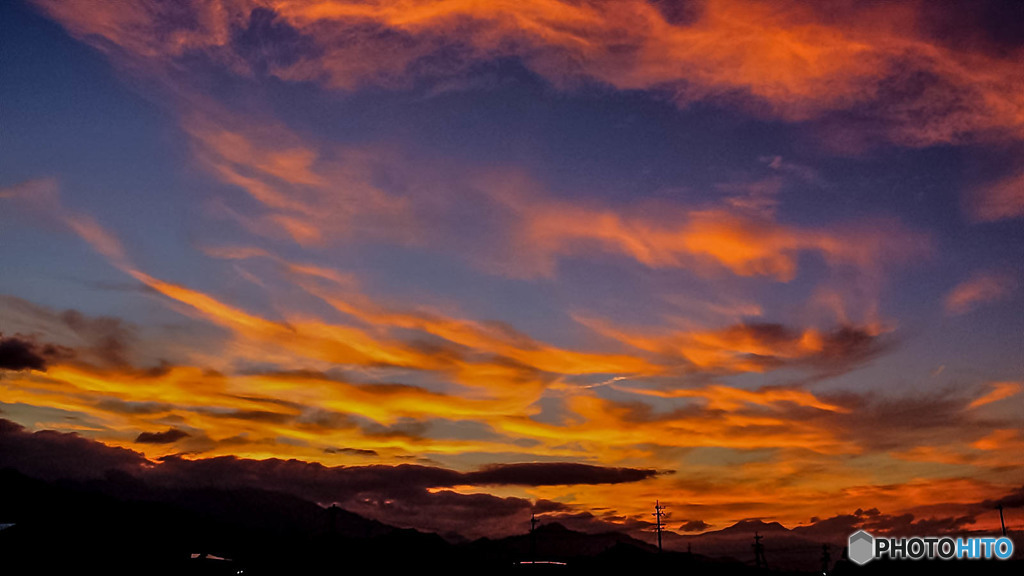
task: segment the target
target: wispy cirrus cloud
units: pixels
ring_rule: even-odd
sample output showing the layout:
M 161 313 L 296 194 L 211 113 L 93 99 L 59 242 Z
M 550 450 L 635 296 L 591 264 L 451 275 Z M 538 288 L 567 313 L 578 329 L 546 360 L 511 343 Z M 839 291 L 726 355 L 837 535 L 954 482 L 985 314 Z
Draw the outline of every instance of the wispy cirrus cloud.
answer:
M 365 3 L 340 0 L 271 2 L 248 0 L 208 2 L 172 7 L 154 3 L 115 8 L 83 1 L 61 2 L 39 0 L 38 4 L 72 33 L 127 61 L 157 63 L 165 68 L 197 54 L 240 76 L 271 75 L 289 82 L 313 81 L 341 91 L 367 85 L 408 86 L 417 78 L 443 79 L 466 73 L 479 63 L 513 57 L 560 87 L 591 80 L 626 90 L 649 90 L 666 94 L 682 105 L 710 99 L 798 122 L 835 113 L 852 113 L 863 129 L 904 145 L 926 145 L 982 138 L 1021 138 L 1024 122 L 1021 79 L 1014 73 L 1021 46 L 994 46 L 982 36 L 959 35 L 954 43 L 940 30 L 931 8 L 913 2 L 898 7 L 844 4 L 827 13 L 798 2 L 769 3 L 752 0 L 709 0 L 680 11 L 639 0 L 611 4 L 538 0 L 515 4 L 394 0 Z M 976 12 L 957 14 L 955 4 L 939 11 L 961 20 L 978 20 Z M 272 38 L 272 43 L 252 44 L 250 37 Z
M 968 213 L 973 220 L 980 222 L 988 222 L 1020 218 L 1024 213 L 1024 172 L 1018 172 L 988 185 L 979 188 L 968 194 L 966 201 Z
M 826 230 L 785 225 L 770 216 L 722 206 L 695 207 L 667 204 L 614 207 L 564 201 L 538 195 L 527 180 L 505 177 L 494 179 L 487 192 L 512 214 L 510 247 L 518 256 L 515 266 L 526 269 L 518 273 L 552 274 L 559 258 L 594 252 L 625 256 L 651 268 L 685 268 L 708 271 L 723 269 L 740 276 L 762 276 L 785 282 L 796 277 L 799 255 L 814 252 L 835 265 L 871 270 L 889 263 L 929 252 L 929 241 L 926 235 L 910 230 L 896 222 L 849 223 Z
M 814 253 L 836 267 L 849 267 L 876 277 L 885 266 L 930 254 L 931 238 L 892 219 L 862 219 L 819 227 L 782 224 L 772 210 L 763 210 L 763 197 L 777 194 L 782 177 L 775 178 L 767 192 L 760 183 L 745 185 L 743 193 L 726 195 L 721 201 L 695 205 L 676 202 L 617 204 L 565 200 L 515 167 L 496 169 L 438 165 L 379 146 L 341 148 L 302 136 L 268 118 L 249 117 L 215 107 L 205 112 L 191 114 L 185 124 L 195 146 L 197 160 L 220 180 L 244 191 L 263 208 L 255 213 L 236 210 L 226 201 L 211 203 L 213 215 L 233 221 L 254 236 L 276 239 L 285 238 L 310 248 L 349 242 L 380 242 L 462 253 L 479 268 L 502 275 L 523 278 L 554 277 L 560 261 L 572 258 L 619 256 L 653 269 L 686 268 L 710 275 L 723 270 L 742 277 L 765 277 L 786 283 L 796 278 L 800 256 Z M 491 233 L 477 236 L 457 219 L 470 207 Z M 74 222 L 101 243 L 88 217 Z M 106 254 L 116 255 L 116 245 L 108 240 L 101 246 Z
M 964 314 L 982 305 L 1004 299 L 1013 293 L 1019 284 L 1012 275 L 1004 272 L 982 271 L 976 273 L 953 288 L 946 296 L 944 303 L 947 314 L 958 315 Z
M 397 168 L 400 162 L 385 150 L 332 147 L 309 142 L 285 127 L 268 119 L 258 121 L 207 102 L 187 114 L 183 125 L 192 140 L 196 160 L 218 179 L 242 190 L 264 207 L 263 212 L 243 213 L 223 204 L 216 208 L 224 217 L 235 221 L 252 234 L 273 238 L 285 238 L 305 246 L 316 246 L 354 237 L 364 240 L 380 237 L 397 242 L 412 242 L 418 223 L 405 196 L 391 193 L 375 185 L 374 180 L 386 166 Z
M 237 170 L 265 171 L 246 181 L 227 176 L 224 181 L 247 190 L 269 210 L 258 217 L 232 216 L 256 235 L 283 234 L 301 244 L 334 244 L 350 235 L 362 242 L 374 240 L 451 251 L 455 247 L 480 268 L 503 275 L 527 278 L 555 276 L 560 261 L 572 258 L 622 257 L 653 269 L 688 269 L 711 275 L 722 270 L 743 277 L 765 277 L 785 282 L 796 278 L 800 256 L 816 253 L 832 266 L 853 268 L 861 273 L 877 276 L 886 266 L 931 253 L 931 238 L 894 220 L 865 220 L 839 223 L 824 229 L 783 224 L 771 213 L 756 212 L 731 204 L 732 196 L 723 203 L 697 207 L 679 203 L 612 205 L 560 199 L 518 170 L 447 170 L 407 164 L 390 152 L 377 153 L 348 149 L 322 169 L 324 182 L 310 198 L 275 177 L 268 176 L 258 154 L 239 153 L 233 162 Z M 454 219 L 471 205 L 493 232 L 483 237 L 471 236 Z M 371 183 L 378 172 L 386 172 L 400 193 L 391 193 Z M 234 152 L 258 145 L 238 134 L 242 144 L 227 146 Z M 259 144 L 270 155 L 280 138 L 270 138 Z M 452 226 L 440 227 L 435 223 L 452 221 Z M 352 171 L 351 161 L 362 167 Z
M 332 319 L 286 308 L 270 314 L 244 308 L 224 297 L 160 279 L 135 266 L 128 251 L 105 229 L 72 226 L 86 216 L 62 206 L 54 191 L 43 209 L 93 245 L 118 268 L 186 315 L 226 331 L 218 356 L 199 354 L 153 371 L 101 361 L 52 363 L 45 373 L 19 373 L 0 381 L 5 401 L 91 415 L 93 435 L 115 445 L 142 448 L 153 457 L 185 453 L 265 459 L 287 454 L 313 461 L 346 462 L 373 453 L 392 464 L 410 456 L 479 460 L 487 455 L 529 454 L 547 459 L 595 459 L 615 469 L 640 461 L 669 463 L 694 450 L 719 450 L 726 454 L 783 451 L 788 455 L 780 467 L 758 457 L 718 486 L 717 506 L 734 497 L 751 512 L 757 505 L 740 497 L 740 485 L 756 477 L 762 486 L 789 486 L 791 514 L 806 513 L 807 490 L 834 491 L 854 480 L 868 482 L 863 472 L 848 468 L 828 470 L 834 458 L 889 455 L 911 467 L 933 463 L 927 452 L 939 431 L 951 434 L 967 431 L 954 451 L 963 457 L 943 460 L 956 467 L 992 467 L 1003 450 L 984 439 L 1009 425 L 999 420 L 980 426 L 966 398 L 933 399 L 911 410 L 918 417 L 906 418 L 906 401 L 888 402 L 857 394 L 823 396 L 795 387 L 764 387 L 752 390 L 717 384 L 696 385 L 674 380 L 673 371 L 684 365 L 710 376 L 762 372 L 784 367 L 834 371 L 856 366 L 885 350 L 880 327 L 845 325 L 830 331 L 757 322 L 652 335 L 648 330 L 629 331 L 591 321 L 589 325 L 623 346 L 616 351 L 582 352 L 542 342 L 505 325 L 472 320 L 434 310 L 395 306 L 362 293 L 357 278 L 330 268 L 286 259 L 260 247 L 208 248 L 208 255 L 240 261 L 268 259 L 291 285 L 326 304 L 340 316 Z M 611 497 L 599 484 L 575 491 L 582 505 L 595 506 Z M 557 487 L 536 483 L 528 489 L 537 497 L 555 501 L 563 496 Z M 138 442 L 154 430 L 181 430 L 175 442 Z M 388 374 L 393 380 L 354 378 L 336 373 L 341 368 Z M 561 403 L 561 419 L 542 418 L 544 400 Z M 604 385 L 576 386 L 574 378 L 612 375 Z M 673 487 L 695 496 L 707 486 Z M 702 469 L 723 479 L 721 463 Z M 637 502 L 648 500 L 648 487 L 633 494 Z M 799 473 L 808 480 L 793 485 L 792 476 Z M 42 313 L 54 323 L 59 315 Z M 245 369 L 254 364 L 274 369 Z
M 814 156 L 884 144 L 900 158 L 919 155 L 901 148 L 970 143 L 992 147 L 1024 138 L 1020 42 L 996 40 L 978 15 L 1006 8 L 836 3 L 825 10 L 807 3 L 719 0 L 685 3 L 639 1 L 203 0 L 188 3 L 37 0 L 34 4 L 78 39 L 107 55 L 128 83 L 169 111 L 202 181 L 174 206 L 216 221 L 168 240 L 141 222 L 132 237 L 94 184 L 66 187 L 74 201 L 62 202 L 57 178 L 42 178 L 0 190 L 0 199 L 33 208 L 91 245 L 146 303 L 117 319 L 83 301 L 66 310 L 0 296 L 0 398 L 13 419 L 102 441 L 110 451 L 84 469 L 159 467 L 167 478 L 246 483 L 331 498 L 340 489 L 349 508 L 394 524 L 491 536 L 536 512 L 594 529 L 645 530 L 650 500 L 672 498 L 692 531 L 768 514 L 790 522 L 821 514 L 836 524 L 906 530 L 963 528 L 976 518 L 966 505 L 1007 491 L 1021 447 L 1018 383 L 1004 374 L 937 390 L 957 367 L 917 387 L 914 373 L 849 375 L 893 351 L 903 337 L 882 298 L 902 269 L 925 257 L 948 258 L 941 230 L 917 230 L 930 219 L 881 209 L 894 163 L 862 156 L 863 180 L 843 176 L 850 160 Z M 457 130 L 371 119 L 350 134 L 319 116 L 320 105 L 359 108 L 361 97 L 437 110 L 460 106 L 457 92 L 487 85 L 498 67 L 534 92 L 511 95 L 532 111 L 547 98 L 627 102 L 628 117 L 585 116 L 588 125 L 626 126 L 652 112 L 674 116 L 693 137 L 615 153 L 617 144 L 579 147 L 587 161 L 628 164 L 580 179 L 575 158 L 552 168 L 536 160 L 567 141 L 528 130 L 530 154 L 517 155 L 502 134 L 502 153 L 418 145 L 420 129 L 449 139 Z M 1017 282 L 999 271 L 980 272 L 949 291 L 944 309 L 958 315 L 1010 296 Z M 1019 217 L 1017 174 L 969 193 L 966 211 L 976 224 Z M 708 156 L 706 169 L 676 171 L 676 154 L 712 142 L 721 126 L 719 115 L 747 140 Z M 32 437 L 62 460 L 97 448 L 83 438 L 54 432 Z M 135 323 L 164 308 L 178 313 L 175 328 Z M 161 250 L 183 236 L 202 248 L 194 253 Z M 786 134 L 770 142 L 754 134 L 762 129 Z M 884 514 L 847 513 L 883 505 Z M 458 297 L 481 287 L 479 302 Z M 543 313 L 520 308 L 544 300 Z M 938 499 L 949 510 L 924 511 Z
M 142 450 L 151 458 L 178 453 L 262 459 L 289 456 L 314 461 L 350 462 L 372 452 L 382 462 L 399 464 L 406 455 L 471 453 L 504 457 L 527 449 L 532 458 L 609 462 L 599 471 L 588 465 L 525 465 L 490 467 L 452 477 L 449 482 L 461 485 L 528 484 L 536 498 L 558 500 L 564 490 L 550 484 L 558 482 L 616 482 L 643 477 L 660 484 L 676 481 L 619 469 L 634 461 L 670 463 L 696 449 L 724 451 L 711 461 L 695 457 L 686 474 L 691 485 L 629 489 L 630 499 L 641 503 L 659 490 L 706 503 L 706 521 L 728 522 L 730 511 L 745 507 L 747 517 L 758 508 L 744 497 L 752 483 L 782 489 L 774 506 L 790 507 L 793 517 L 821 511 L 808 506 L 807 491 L 837 491 L 853 482 L 869 482 L 867 473 L 848 463 L 889 452 L 909 469 L 939 461 L 963 469 L 1004 467 L 1006 451 L 1015 445 L 996 434 L 1014 423 L 977 414 L 977 407 L 1017 397 L 998 386 L 978 398 L 886 398 L 852 393 L 818 394 L 794 387 L 766 387 L 752 390 L 722 385 L 670 388 L 645 388 L 620 381 L 609 387 L 626 397 L 610 400 L 601 388 L 554 387 L 565 403 L 566 419 L 556 424 L 533 419 L 530 408 L 513 407 L 499 398 L 466 398 L 409 385 L 348 382 L 322 374 L 293 372 L 250 374 L 223 374 L 185 365 L 154 372 L 56 362 L 44 373 L 15 373 L 0 381 L 6 402 L 61 408 L 69 413 L 86 413 L 104 426 L 86 432 L 111 444 Z M 574 488 L 580 507 L 599 506 L 611 496 L 604 487 Z M 492 433 L 460 437 L 443 434 L 444 427 L 462 420 L 476 421 Z M 894 509 L 907 496 L 895 487 L 890 497 L 879 499 Z M 861 502 L 868 497 L 858 492 L 836 500 L 837 506 Z M 922 451 L 937 442 L 948 443 L 932 457 Z M 698 479 L 710 474 L 715 486 L 712 491 Z M 741 468 L 731 467 L 731 456 L 746 462 Z M 180 456 L 180 467 L 194 466 L 183 459 L 197 456 Z M 166 433 L 152 430 L 175 431 L 173 444 Z M 935 458 L 960 453 L 961 459 Z M 628 518 L 634 507 L 622 507 Z M 770 454 L 785 451 L 782 460 Z
M 988 393 L 972 401 L 968 407 L 972 409 L 1005 399 L 1024 391 L 1024 384 L 1017 382 L 1000 382 L 992 384 Z
M 666 330 L 620 327 L 598 319 L 576 316 L 577 320 L 600 334 L 662 358 L 674 359 L 696 370 L 724 373 L 739 372 L 763 372 L 786 366 L 806 366 L 831 372 L 847 370 L 880 354 L 891 344 L 884 340 L 884 330 L 877 326 L 840 326 L 828 331 L 811 328 L 800 330 L 774 323 L 743 323 L 712 330 Z

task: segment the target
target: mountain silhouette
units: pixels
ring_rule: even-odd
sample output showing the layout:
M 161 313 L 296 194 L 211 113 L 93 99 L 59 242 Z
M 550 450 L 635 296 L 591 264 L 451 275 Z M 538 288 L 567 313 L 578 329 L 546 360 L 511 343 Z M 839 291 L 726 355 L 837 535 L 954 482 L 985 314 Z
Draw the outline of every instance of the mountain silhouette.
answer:
M 123 477 L 85 483 L 39 481 L 8 469 L 0 472 L 0 519 L 15 526 L 0 532 L 0 546 L 32 560 L 34 573 L 79 573 L 90 567 L 108 573 L 138 573 L 140 565 L 152 574 L 188 574 L 192 554 L 210 554 L 235 560 L 237 565 L 246 565 L 246 574 L 283 573 L 296 568 L 312 569 L 353 556 L 371 557 L 390 548 L 415 551 L 415 556 L 428 558 L 446 553 L 449 546 L 440 536 L 389 526 L 344 510 L 330 510 L 294 496 L 255 489 L 224 490 L 204 489 L 187 490 L 146 487 Z
M 705 532 L 702 536 L 719 535 L 724 536 L 738 534 L 747 537 L 756 532 L 763 534 L 782 532 L 787 532 L 791 531 L 778 522 L 765 522 L 759 519 L 745 519 L 721 530 Z
M 562 573 L 585 574 L 644 569 L 681 571 L 690 574 L 753 574 L 751 544 L 754 531 L 763 535 L 768 563 L 774 573 L 807 573 L 820 567 L 821 542 L 771 521 L 745 520 L 719 530 L 687 537 L 668 532 L 670 542 L 663 553 L 647 542 L 619 532 L 583 533 L 554 522 L 539 525 L 534 532 L 495 539 L 466 540 L 391 526 L 336 507 L 328 508 L 292 495 L 257 489 L 171 489 L 147 484 L 124 473 L 108 474 L 104 479 L 85 481 L 41 481 L 9 469 L 0 471 L 0 524 L 14 524 L 0 531 L 0 549 L 8 566 L 21 566 L 24 573 L 55 574 L 150 574 L 165 575 L 210 574 L 324 574 L 375 567 L 387 573 L 437 568 L 450 574 L 555 571 Z M 856 568 L 858 574 L 906 572 L 908 564 L 879 562 Z M 944 562 L 933 573 L 970 573 L 977 563 Z M 986 573 L 1016 573 L 1021 561 L 985 563 Z M 837 575 L 852 568 L 840 560 L 842 547 L 833 549 Z M 680 552 L 690 545 L 694 553 Z
M 517 535 L 496 540 L 481 539 L 469 544 L 468 549 L 487 555 L 506 555 L 510 561 L 514 559 L 559 560 L 584 556 L 596 556 L 617 546 L 634 548 L 645 553 L 657 552 L 657 547 L 620 532 L 587 533 L 570 530 L 558 522 L 540 524 L 533 535 L 527 534 Z M 532 553 L 535 542 L 536 554 Z

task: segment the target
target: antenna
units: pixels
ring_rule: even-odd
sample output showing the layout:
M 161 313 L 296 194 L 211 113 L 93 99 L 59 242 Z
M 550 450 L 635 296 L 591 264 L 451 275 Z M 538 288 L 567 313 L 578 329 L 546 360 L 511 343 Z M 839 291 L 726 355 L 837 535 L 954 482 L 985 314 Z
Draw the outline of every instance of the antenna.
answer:
M 1002 531 L 1002 535 L 1005 537 L 1007 533 L 1003 515 L 1003 505 L 999 504 L 997 507 L 999 511 Z
M 655 512 L 651 515 L 656 517 L 656 527 L 657 533 L 659 554 L 662 550 L 662 534 L 663 526 L 662 519 L 665 514 L 665 507 L 660 505 L 660 502 L 656 500 Z
M 535 532 L 537 523 L 539 522 L 535 514 L 532 514 L 530 522 L 531 522 L 530 534 L 531 540 L 531 560 L 535 562 L 536 560 L 536 536 Z
M 764 555 L 764 546 L 760 542 L 763 537 L 755 530 L 754 542 L 753 546 L 755 553 L 755 566 L 758 568 L 763 568 L 767 569 L 767 564 Z

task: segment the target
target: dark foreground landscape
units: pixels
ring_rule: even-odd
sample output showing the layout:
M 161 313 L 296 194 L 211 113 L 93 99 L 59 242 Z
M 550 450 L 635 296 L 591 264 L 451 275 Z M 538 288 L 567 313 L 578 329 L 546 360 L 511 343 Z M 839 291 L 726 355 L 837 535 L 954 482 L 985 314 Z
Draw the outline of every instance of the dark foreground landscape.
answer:
M 0 0 L 0 576 L 423 574 L 547 573 L 652 576 L 719 574 L 1024 574 L 1024 0 Z M 1007 560 L 867 561 L 884 538 L 1000 536 L 1021 544 Z
M 711 557 L 694 552 L 658 552 L 657 547 L 621 533 L 584 534 L 553 523 L 540 525 L 535 532 L 495 540 L 455 541 L 415 530 L 396 528 L 335 507 L 329 508 L 286 494 L 254 489 L 231 490 L 154 488 L 127 474 L 108 474 L 104 480 L 44 482 L 9 469 L 0 471 L 0 544 L 4 564 L 26 574 L 340 574 L 354 571 L 421 572 L 438 569 L 448 573 L 606 573 L 640 569 L 683 574 L 821 573 L 821 547 L 775 524 L 748 521 L 718 532 L 713 549 L 726 552 L 731 537 L 736 556 Z M 841 550 L 834 550 L 827 571 L 834 574 L 1020 574 L 1024 561 L 966 561 L 874 562 L 862 567 L 843 559 Z M 744 534 L 758 528 L 765 532 L 767 568 L 756 568 L 751 545 L 744 547 Z M 802 554 L 806 570 L 796 569 Z

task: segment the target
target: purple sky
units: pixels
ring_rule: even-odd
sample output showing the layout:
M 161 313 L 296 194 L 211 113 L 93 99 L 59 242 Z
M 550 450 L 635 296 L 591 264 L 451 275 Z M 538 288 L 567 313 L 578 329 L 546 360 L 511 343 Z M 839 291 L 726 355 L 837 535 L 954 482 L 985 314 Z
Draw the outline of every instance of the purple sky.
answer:
M 1024 445 L 1024 226 L 1024 5 L 1015 2 L 879 3 L 712 0 L 694 2 L 201 0 L 177 3 L 37 0 L 1 6 L 0 136 L 0 416 L 30 430 L 59 430 L 156 458 L 168 455 L 216 467 L 217 457 L 298 459 L 315 468 L 413 464 L 455 475 L 426 486 L 503 503 L 479 533 L 503 533 L 529 519 L 531 501 L 552 516 L 590 512 L 594 523 L 641 531 L 656 497 L 670 506 L 680 523 L 716 527 L 754 516 L 795 524 L 869 508 L 921 518 L 970 517 L 981 527 L 998 520 L 972 507 L 1020 488 Z M 342 502 L 388 521 L 387 512 L 344 483 L 310 489 L 309 498 Z M 456 511 L 465 504 L 443 499 L 411 505 Z

